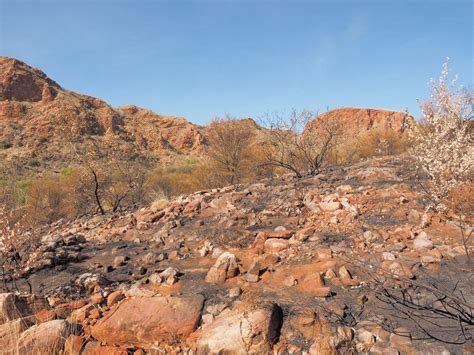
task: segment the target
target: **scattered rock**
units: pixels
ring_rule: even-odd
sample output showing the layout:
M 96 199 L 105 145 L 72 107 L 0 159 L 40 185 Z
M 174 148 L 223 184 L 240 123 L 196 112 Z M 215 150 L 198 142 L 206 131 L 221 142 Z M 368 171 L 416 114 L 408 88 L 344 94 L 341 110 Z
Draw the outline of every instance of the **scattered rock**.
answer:
M 366 243 L 370 243 L 381 242 L 383 239 L 379 232 L 372 230 L 368 230 L 363 233 L 363 238 Z
M 168 285 L 172 285 L 178 281 L 178 276 L 179 272 L 176 268 L 170 267 L 168 268 L 159 274 L 159 275 L 164 282 Z
M 241 288 L 239 287 L 235 287 L 230 289 L 228 295 L 230 298 L 234 298 L 240 296 L 242 292 Z
M 119 290 L 118 290 L 109 294 L 107 298 L 107 306 L 110 307 L 115 304 L 117 303 L 124 298 L 123 293 Z
M 284 250 L 288 248 L 289 242 L 288 240 L 282 239 L 272 238 L 266 240 L 264 245 L 265 249 L 265 251 L 272 253 L 277 253 Z
M 412 223 L 418 223 L 420 220 L 420 215 L 418 211 L 414 209 L 410 209 L 407 216 L 409 222 Z
M 315 273 L 306 276 L 300 284 L 299 287 L 303 292 L 308 293 L 316 297 L 326 297 L 330 296 L 331 292 L 330 287 L 326 287 L 323 279 L 321 273 Z
M 73 355 L 80 354 L 83 347 L 84 343 L 85 342 L 83 337 L 78 335 L 71 335 L 66 339 L 64 347 L 64 353 L 67 355 Z
M 329 201 L 324 201 L 320 203 L 319 202 L 319 206 L 323 211 L 328 212 L 333 212 L 337 210 L 342 209 L 342 205 L 339 201 L 335 201 L 327 200 Z
M 387 261 L 391 261 L 395 260 L 395 257 L 392 253 L 388 252 L 383 252 L 382 255 L 382 260 Z
M 93 304 L 101 304 L 105 299 L 102 293 L 96 293 L 92 295 L 91 295 L 90 299 Z
M 252 264 L 249 269 L 245 275 L 245 280 L 249 282 L 257 282 L 259 281 L 259 277 L 261 272 L 261 268 L 260 264 L 258 260 L 255 260 Z
M 310 238 L 314 233 L 315 232 L 314 227 L 307 227 L 297 231 L 295 234 L 295 239 L 303 242 Z
M 398 242 L 393 244 L 388 245 L 385 247 L 388 252 L 400 252 L 406 249 L 406 245 L 402 242 Z
M 227 279 L 238 275 L 239 271 L 236 255 L 226 252 L 219 256 L 216 262 L 209 271 L 206 276 L 206 281 L 213 283 L 222 283 Z
M 343 285 L 348 286 L 355 286 L 359 285 L 360 281 L 359 283 L 358 279 L 352 277 L 350 273 L 345 266 L 341 266 L 339 269 L 339 276 Z
M 126 261 L 129 259 L 125 256 L 118 256 L 114 258 L 113 265 L 112 263 L 113 268 L 117 268 L 122 266 L 126 264 Z
M 413 242 L 413 246 L 416 251 L 422 252 L 427 250 L 431 250 L 433 247 L 433 243 L 424 232 L 421 233 L 415 238 Z
M 287 276 L 283 281 L 283 285 L 287 287 L 297 286 L 297 280 L 294 276 L 290 275 L 291 276 Z

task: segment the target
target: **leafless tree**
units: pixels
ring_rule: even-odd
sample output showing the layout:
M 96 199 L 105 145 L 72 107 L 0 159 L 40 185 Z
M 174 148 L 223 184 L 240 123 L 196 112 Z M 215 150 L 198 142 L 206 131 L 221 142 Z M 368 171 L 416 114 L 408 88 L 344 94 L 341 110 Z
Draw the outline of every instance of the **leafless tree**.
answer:
M 291 171 L 298 178 L 308 175 L 315 175 L 319 173 L 326 160 L 329 153 L 334 147 L 340 133 L 339 125 L 335 122 L 331 122 L 315 120 L 315 115 L 312 111 L 304 110 L 300 112 L 293 110 L 288 116 L 278 113 L 268 115 L 262 120 L 267 129 L 265 135 L 263 146 L 265 154 L 266 163 L 281 168 Z
M 107 208 L 115 212 L 126 202 L 130 205 L 141 201 L 143 193 L 143 187 L 145 179 L 145 166 L 127 155 L 112 144 L 107 143 L 91 139 L 79 148 L 74 148 L 80 162 L 80 173 L 79 182 L 76 187 L 76 192 L 81 197 L 78 202 L 82 204 L 86 210 L 88 205 L 95 204 L 97 212 L 105 215 Z

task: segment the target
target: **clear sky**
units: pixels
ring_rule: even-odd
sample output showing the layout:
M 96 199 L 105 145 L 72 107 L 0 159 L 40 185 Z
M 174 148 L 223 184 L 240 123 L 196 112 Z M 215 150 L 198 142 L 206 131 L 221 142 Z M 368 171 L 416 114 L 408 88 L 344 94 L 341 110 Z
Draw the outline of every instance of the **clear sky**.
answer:
M 321 111 L 342 106 L 368 107 L 405 110 L 419 116 L 418 100 L 429 98 L 428 82 L 430 78 L 438 77 L 445 57 L 450 57 L 452 72 L 458 74 L 462 84 L 473 87 L 473 1 L 437 0 L 312 1 L 285 0 L 277 1 L 227 1 L 53 0 L 0 0 L 0 54 L 17 58 L 41 69 L 65 88 L 104 99 L 114 106 L 132 103 L 160 113 L 183 116 L 196 123 L 205 123 L 214 117 L 226 114 L 258 118 L 267 111 L 309 108 Z

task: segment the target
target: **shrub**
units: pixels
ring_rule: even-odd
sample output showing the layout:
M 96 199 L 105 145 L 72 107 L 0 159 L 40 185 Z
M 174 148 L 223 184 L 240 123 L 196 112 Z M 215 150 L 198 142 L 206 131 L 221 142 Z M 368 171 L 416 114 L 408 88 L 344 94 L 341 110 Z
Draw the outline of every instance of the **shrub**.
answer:
M 29 220 L 37 224 L 45 224 L 50 223 L 58 219 L 75 214 L 70 209 L 69 199 L 67 195 L 68 193 L 66 186 L 62 185 L 58 178 L 47 178 L 47 179 L 34 180 L 28 188 L 26 210 Z
M 449 73 L 448 64 L 445 62 L 439 82 L 432 81 L 432 99 L 422 105 L 423 121 L 412 133 L 415 143 L 411 153 L 420 172 L 426 179 L 420 181 L 431 202 L 430 206 L 436 210 L 442 210 L 446 208 L 445 203 L 451 192 L 465 182 L 471 180 L 474 175 L 474 149 L 472 133 L 473 103 L 473 93 L 464 89 L 456 89 L 454 80 L 449 83 Z
M 194 175 L 194 170 L 197 163 L 185 161 L 186 162 L 180 162 L 163 167 L 159 167 L 149 174 L 144 184 L 145 201 L 150 202 L 159 199 L 167 199 L 180 194 L 191 192 L 199 188 L 199 184 Z
M 28 161 L 28 165 L 32 167 L 37 167 L 41 166 L 41 162 L 38 159 L 34 158 L 29 158 Z
M 243 182 L 251 173 L 254 163 L 253 145 L 256 143 L 255 138 L 256 126 L 254 122 L 250 120 L 240 120 L 229 117 L 223 119 L 217 118 L 209 125 L 208 132 L 208 141 L 209 145 L 206 154 L 209 160 L 210 167 L 214 173 L 216 181 L 221 181 L 225 184 L 235 184 Z
M 11 142 L 4 140 L 0 140 L 0 149 L 8 149 L 14 146 L 13 145 Z

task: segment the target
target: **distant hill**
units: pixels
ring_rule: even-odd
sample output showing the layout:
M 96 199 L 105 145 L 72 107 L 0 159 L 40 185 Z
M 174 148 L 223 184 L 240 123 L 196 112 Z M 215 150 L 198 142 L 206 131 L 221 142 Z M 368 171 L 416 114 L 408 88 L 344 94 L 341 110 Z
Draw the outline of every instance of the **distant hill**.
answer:
M 91 135 L 100 140 L 105 139 L 113 141 L 117 148 L 132 152 L 134 156 L 159 156 L 168 152 L 189 154 L 202 152 L 205 143 L 203 127 L 190 123 L 184 118 L 160 115 L 148 110 L 131 105 L 115 108 L 100 99 L 66 90 L 41 71 L 13 58 L 0 57 L 0 159 L 7 161 L 14 160 L 17 164 L 26 168 L 30 165 L 33 170 L 49 167 L 56 168 L 72 162 L 74 158 L 68 147 L 71 140 L 80 141 Z

